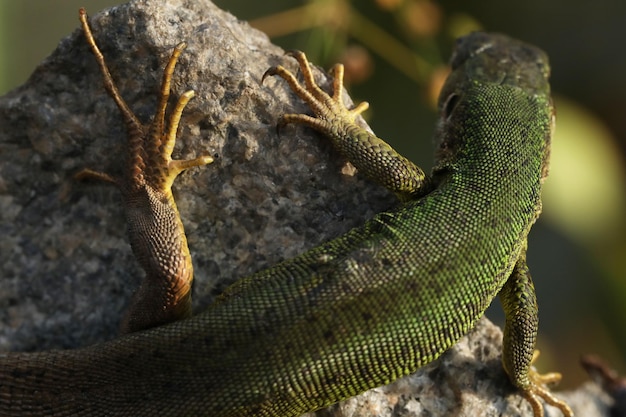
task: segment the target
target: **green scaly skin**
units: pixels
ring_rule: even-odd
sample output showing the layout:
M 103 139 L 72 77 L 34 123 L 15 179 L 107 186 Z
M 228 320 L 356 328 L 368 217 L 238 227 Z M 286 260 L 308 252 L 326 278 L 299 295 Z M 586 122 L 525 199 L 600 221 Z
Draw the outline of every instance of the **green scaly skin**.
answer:
M 543 384 L 556 376 L 541 377 L 529 371 L 537 330 L 535 296 L 525 263 L 526 237 L 540 210 L 540 185 L 546 174 L 553 114 L 547 81 L 548 67 L 546 56 L 537 49 L 501 36 L 474 34 L 460 40 L 452 62 L 453 71 L 441 95 L 436 168 L 429 177 L 382 141 L 357 126 L 353 120 L 365 105 L 349 112 L 340 101 L 341 67 L 335 69 L 335 93 L 329 97 L 314 84 L 304 55 L 295 53 L 305 77 L 305 87 L 301 87 L 284 67 L 271 68 L 266 75 L 281 75 L 313 109 L 316 116 L 286 115 L 282 123 L 303 123 L 323 131 L 363 174 L 392 188 L 405 201 L 395 210 L 383 213 L 343 236 L 234 284 L 209 309 L 194 317 L 123 336 L 110 342 L 78 350 L 1 355 L 0 360 L 0 416 L 65 416 L 294 416 L 331 404 L 409 374 L 438 357 L 474 326 L 494 297 L 500 293 L 508 316 L 503 363 L 513 382 L 531 402 L 536 417 L 543 413 L 538 397 L 561 408 L 565 416 L 572 416 L 568 406 L 551 396 Z M 164 170 L 163 176 L 139 186 L 163 195 L 158 209 L 179 216 L 168 189 L 177 174 Z M 152 199 L 146 199 L 138 212 L 155 219 L 149 231 L 167 241 L 172 215 L 160 215 Z M 147 162 L 169 165 L 167 154 Z M 142 221 L 129 215 L 130 223 Z M 185 167 L 209 162 L 200 160 Z

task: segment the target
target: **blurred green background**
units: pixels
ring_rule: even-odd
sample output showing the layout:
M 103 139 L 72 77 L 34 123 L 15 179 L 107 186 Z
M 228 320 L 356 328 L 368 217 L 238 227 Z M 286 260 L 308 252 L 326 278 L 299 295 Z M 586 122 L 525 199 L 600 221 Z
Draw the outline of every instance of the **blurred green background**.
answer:
M 554 139 L 551 174 L 544 191 L 544 213 L 530 237 L 528 258 L 538 294 L 541 318 L 540 347 L 542 351 L 539 366 L 545 370 L 560 370 L 564 375 L 563 387 L 574 387 L 586 377 L 578 365 L 580 354 L 598 353 L 622 373 L 626 372 L 626 248 L 626 55 L 622 44 L 626 36 L 626 2 L 611 0 L 588 2 L 565 0 L 510 2 L 491 0 L 472 2 L 457 0 L 314 0 L 306 1 L 266 0 L 258 3 L 245 0 L 222 0 L 215 3 L 265 31 L 280 47 L 304 50 L 312 61 L 327 68 L 338 60 L 345 63 L 352 97 L 370 102 L 371 110 L 366 115 L 375 131 L 408 157 L 427 169 L 432 165 L 432 133 L 435 120 L 434 98 L 446 73 L 446 63 L 456 37 L 475 29 L 503 32 L 542 47 L 551 56 L 553 89 L 557 107 L 557 131 Z M 78 27 L 77 8 L 86 6 L 91 15 L 120 1 L 74 1 L 0 0 L 0 95 L 25 82 L 35 66 L 55 48 L 58 41 Z M 488 311 L 490 319 L 503 323 L 498 304 Z

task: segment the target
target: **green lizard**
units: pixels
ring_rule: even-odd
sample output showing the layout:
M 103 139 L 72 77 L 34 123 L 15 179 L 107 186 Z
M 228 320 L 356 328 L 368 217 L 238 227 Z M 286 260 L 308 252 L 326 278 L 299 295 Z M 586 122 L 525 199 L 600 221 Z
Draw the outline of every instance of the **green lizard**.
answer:
M 544 384 L 560 379 L 557 374 L 541 376 L 530 369 L 537 331 L 537 305 L 525 258 L 527 233 L 540 212 L 540 189 L 547 172 L 553 110 L 549 94 L 547 57 L 538 49 L 499 35 L 473 34 L 460 40 L 452 60 L 452 72 L 441 94 L 437 162 L 430 177 L 355 122 L 355 117 L 368 106 L 364 103 L 349 111 L 342 103 L 342 66 L 334 67 L 334 93 L 329 96 L 315 84 L 305 54 L 293 53 L 305 78 L 303 87 L 285 67 L 273 67 L 263 76 L 280 75 L 312 109 L 315 116 L 284 115 L 280 123 L 302 123 L 325 133 L 362 173 L 395 191 L 403 201 L 396 209 L 383 213 L 341 237 L 235 283 L 206 311 L 188 319 L 189 287 L 192 274 L 183 228 L 169 187 L 182 169 L 211 162 L 207 156 L 188 161 L 171 161 L 171 153 L 182 111 L 192 92 L 180 97 L 166 128 L 164 121 L 170 79 L 183 45 L 177 46 L 165 70 L 157 112 L 150 127 L 142 126 L 119 95 L 89 29 L 85 12 L 80 10 L 83 28 L 104 75 L 106 88 L 122 112 L 129 131 L 130 164 L 123 179 L 87 170 L 83 174 L 116 183 L 123 192 L 133 250 L 147 273 L 140 294 L 157 293 L 159 302 L 149 306 L 140 295 L 125 322 L 128 333 L 113 341 L 81 349 L 35 353 L 8 353 L 0 356 L 0 416 L 295 416 L 333 403 L 408 374 L 436 358 L 470 330 L 496 295 L 502 299 L 507 318 L 504 339 L 503 365 L 512 382 L 531 403 L 535 417 L 544 415 L 540 399 L 558 407 L 566 417 L 574 415 L 566 404 L 552 396 Z

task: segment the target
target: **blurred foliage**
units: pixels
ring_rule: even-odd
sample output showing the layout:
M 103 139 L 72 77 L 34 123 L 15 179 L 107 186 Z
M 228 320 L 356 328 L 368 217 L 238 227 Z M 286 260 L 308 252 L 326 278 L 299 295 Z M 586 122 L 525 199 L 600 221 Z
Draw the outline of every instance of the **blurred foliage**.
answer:
M 448 46 L 450 41 L 465 33 L 479 29 L 478 23 L 467 15 L 458 14 L 445 21 L 441 7 L 432 1 L 380 0 L 373 2 L 352 2 L 348 0 L 312 0 L 301 6 L 267 16 L 251 19 L 250 24 L 274 39 L 297 33 L 302 34 L 296 42 L 300 47 L 309 52 L 309 59 L 322 65 L 329 66 L 336 62 L 342 62 L 346 69 L 345 77 L 347 84 L 365 82 L 372 74 L 374 62 L 372 53 L 413 82 L 424 89 L 428 100 L 434 106 L 439 90 L 447 74 L 447 59 L 442 52 L 441 44 Z M 393 30 L 389 32 L 374 19 L 386 19 Z M 377 7 L 372 18 L 372 6 Z
M 524 2 L 433 0 L 267 0 L 259 3 L 246 0 L 216 0 L 217 4 L 260 29 L 285 49 L 303 49 L 311 61 L 328 68 L 336 62 L 344 63 L 351 96 L 370 101 L 369 121 L 378 135 L 388 140 L 396 149 L 427 169 L 432 163 L 431 136 L 436 117 L 433 104 L 447 72 L 447 61 L 456 37 L 476 29 L 504 32 L 542 47 L 550 54 L 553 70 L 552 83 L 558 110 L 557 129 L 553 144 L 551 175 L 544 191 L 544 214 L 530 235 L 529 262 L 535 280 L 541 312 L 540 348 L 544 351 L 539 366 L 547 370 L 560 369 L 564 374 L 563 386 L 572 387 L 585 377 L 577 363 L 581 353 L 599 353 L 622 372 L 626 370 L 626 225 L 623 215 L 626 210 L 626 75 L 626 55 L 620 52 L 626 18 L 626 1 L 598 0 L 591 5 L 580 0 L 528 0 Z M 53 49 L 55 41 L 77 27 L 76 9 L 81 5 L 78 1 L 50 2 L 0 0 L 0 93 L 24 81 L 35 65 Z M 91 14 L 117 1 L 92 1 L 88 6 Z M 499 306 L 487 312 L 492 319 L 502 322 Z

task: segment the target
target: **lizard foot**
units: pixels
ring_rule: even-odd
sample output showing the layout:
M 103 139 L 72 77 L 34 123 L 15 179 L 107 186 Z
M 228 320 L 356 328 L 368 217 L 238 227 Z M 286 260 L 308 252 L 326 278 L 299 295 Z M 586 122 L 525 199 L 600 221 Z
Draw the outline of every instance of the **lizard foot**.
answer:
M 316 83 L 310 66 L 304 53 L 298 50 L 287 53 L 296 59 L 303 76 L 303 83 L 299 82 L 292 72 L 280 65 L 269 68 L 263 75 L 261 83 L 269 76 L 278 76 L 285 80 L 293 91 L 312 108 L 314 116 L 302 114 L 284 114 L 279 121 L 279 126 L 294 123 L 310 127 L 326 135 L 332 142 L 336 149 L 369 179 L 384 186 L 395 193 L 402 199 L 417 195 L 427 188 L 426 176 L 421 169 L 397 152 L 387 143 L 356 123 L 356 118 L 370 106 L 367 102 L 363 102 L 351 109 L 347 108 L 342 99 L 344 66 L 338 63 L 332 68 L 333 90 L 331 95 L 325 92 Z
M 164 70 L 155 114 L 150 124 L 144 126 L 138 119 L 121 96 L 112 78 L 103 56 L 96 43 L 88 23 L 86 11 L 80 8 L 79 17 L 87 41 L 95 57 L 103 76 L 105 90 L 115 102 L 120 111 L 128 133 L 129 156 L 125 174 L 118 177 L 87 169 L 77 173 L 76 178 L 92 178 L 116 184 L 122 192 L 128 226 L 129 239 L 135 256 L 147 274 L 135 295 L 121 327 L 124 333 L 140 330 L 175 321 L 191 315 L 191 285 L 193 278 L 193 269 L 183 225 L 171 191 L 172 184 L 177 176 L 187 168 L 209 164 L 214 160 L 209 156 L 178 160 L 172 158 L 178 128 L 184 108 L 194 94 L 191 89 L 180 96 L 171 112 L 166 124 L 165 115 L 169 97 L 171 80 L 176 63 L 186 45 L 183 41 L 175 47 Z
M 145 127 L 138 119 L 121 96 L 114 82 L 101 52 L 96 43 L 87 20 L 87 13 L 83 7 L 79 11 L 79 17 L 88 43 L 102 72 L 105 89 L 118 106 L 129 133 L 128 139 L 130 152 L 129 163 L 130 172 L 127 178 L 116 178 L 108 174 L 88 169 L 84 169 L 75 176 L 79 179 L 90 178 L 118 184 L 121 188 L 128 187 L 133 188 L 142 187 L 147 183 L 154 188 L 166 193 L 170 193 L 171 185 L 178 174 L 187 168 L 209 164 L 214 160 L 209 156 L 202 156 L 188 160 L 175 160 L 171 158 L 176 139 L 176 135 L 184 107 L 194 95 L 193 90 L 187 91 L 180 96 L 170 115 L 168 126 L 165 128 L 165 114 L 170 92 L 171 80 L 177 60 L 187 45 L 183 42 L 179 43 L 174 49 L 163 74 L 157 110 L 151 124 Z
M 336 64 L 331 70 L 331 76 L 333 80 L 333 91 L 331 95 L 322 90 L 316 83 L 309 63 L 304 53 L 300 51 L 288 51 L 288 55 L 296 58 L 303 76 L 304 86 L 297 80 L 293 73 L 282 66 L 271 67 L 265 72 L 262 78 L 262 83 L 267 76 L 278 76 L 284 79 L 295 93 L 310 106 L 316 117 L 300 114 L 285 114 L 280 118 L 280 125 L 295 123 L 303 124 L 325 133 L 332 134 L 337 127 L 333 125 L 337 123 L 338 119 L 348 124 L 354 123 L 356 117 L 370 106 L 366 101 L 349 110 L 345 105 L 342 97 L 344 68 L 342 64 Z
M 559 409 L 562 413 L 564 417 L 573 417 L 574 415 L 570 407 L 563 401 L 557 398 L 552 394 L 547 385 L 558 383 L 561 379 L 561 373 L 555 373 L 539 374 L 534 368 L 530 368 L 528 375 L 531 385 L 522 391 L 528 402 L 530 403 L 533 410 L 534 417 L 544 417 L 543 406 L 540 399 L 549 404 Z M 539 355 L 539 351 L 535 349 L 531 364 L 535 362 Z

